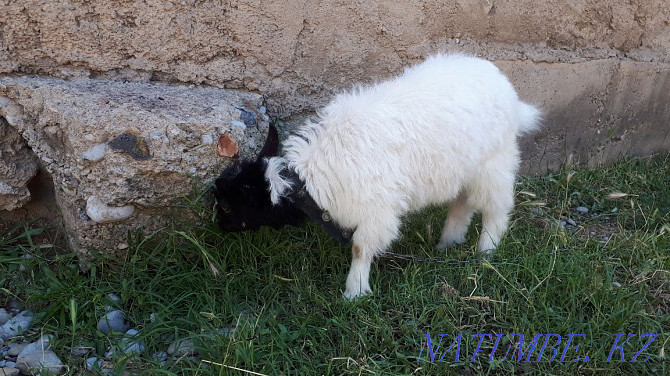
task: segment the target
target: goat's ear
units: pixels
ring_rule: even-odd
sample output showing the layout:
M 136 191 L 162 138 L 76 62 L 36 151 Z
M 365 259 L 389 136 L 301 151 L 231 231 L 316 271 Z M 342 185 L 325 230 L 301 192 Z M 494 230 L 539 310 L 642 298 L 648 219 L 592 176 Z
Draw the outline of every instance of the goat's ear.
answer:
M 278 155 L 279 142 L 277 129 L 271 124 L 269 127 L 268 134 L 267 138 L 258 158 L 259 159 L 265 158 L 269 158 Z

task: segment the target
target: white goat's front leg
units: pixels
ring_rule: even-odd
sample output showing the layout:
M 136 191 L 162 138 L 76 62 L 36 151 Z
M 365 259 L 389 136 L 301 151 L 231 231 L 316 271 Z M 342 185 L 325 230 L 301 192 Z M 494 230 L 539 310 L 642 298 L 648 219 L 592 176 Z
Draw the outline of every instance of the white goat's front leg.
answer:
M 343 296 L 347 299 L 352 299 L 361 295 L 372 293 L 369 283 L 369 274 L 372 261 L 374 256 L 374 252 L 366 252 L 357 244 L 352 245 L 352 264 L 346 280 L 346 289 Z
M 398 235 L 398 230 L 400 222 L 396 216 L 391 215 L 386 217 L 382 216 L 375 223 L 360 225 L 353 235 L 352 258 L 352 264 L 346 282 L 346 289 L 343 296 L 347 299 L 353 299 L 359 296 L 368 294 L 372 292 L 369 282 L 370 267 L 375 255 L 384 251 Z
M 448 215 L 443 228 L 440 240 L 437 246 L 438 249 L 442 249 L 460 244 L 465 241 L 468 228 L 475 210 L 467 204 L 467 196 L 462 194 L 449 205 Z

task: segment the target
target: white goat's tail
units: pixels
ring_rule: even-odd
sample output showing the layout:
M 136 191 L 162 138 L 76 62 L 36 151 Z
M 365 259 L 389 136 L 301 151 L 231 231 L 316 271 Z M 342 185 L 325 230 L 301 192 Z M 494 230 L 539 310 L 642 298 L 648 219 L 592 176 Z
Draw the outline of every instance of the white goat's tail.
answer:
M 523 102 L 519 101 L 518 103 L 517 112 L 518 135 L 525 134 L 537 129 L 541 120 L 541 112 L 536 108 Z

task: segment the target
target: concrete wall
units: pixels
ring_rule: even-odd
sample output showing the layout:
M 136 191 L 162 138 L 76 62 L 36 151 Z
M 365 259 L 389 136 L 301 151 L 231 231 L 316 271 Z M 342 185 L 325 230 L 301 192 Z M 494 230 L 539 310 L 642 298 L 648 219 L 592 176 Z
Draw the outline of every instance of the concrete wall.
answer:
M 177 1 L 51 1 L 0 1 L 0 74 L 36 74 L 67 78 L 78 76 L 119 80 L 152 80 L 199 84 L 255 91 L 265 95 L 271 115 L 281 117 L 307 113 L 324 104 L 334 92 L 358 82 L 369 82 L 398 74 L 406 66 L 436 51 L 466 51 L 494 60 L 510 75 L 524 98 L 541 106 L 546 113 L 546 131 L 523 143 L 528 167 L 535 172 L 557 167 L 569 159 L 585 163 L 596 163 L 624 154 L 644 154 L 669 148 L 667 133 L 670 59 L 670 4 L 665 0 L 549 0 L 365 1 L 290 1 L 282 0 L 210 1 L 191 0 Z
M 594 165 L 625 155 L 647 155 L 670 148 L 670 3 L 666 0 L 497 0 L 317 1 L 257 0 L 237 1 L 165 0 L 125 1 L 121 0 L 21 1 L 0 0 L 0 76 L 37 75 L 65 79 L 86 77 L 95 80 L 159 82 L 202 85 L 256 92 L 264 96 L 269 116 L 285 118 L 290 125 L 326 103 L 333 93 L 356 83 L 377 81 L 400 73 L 407 66 L 436 51 L 463 51 L 493 60 L 515 83 L 522 98 L 541 107 L 546 117 L 543 130 L 522 140 L 525 173 L 539 173 L 558 168 L 567 162 Z

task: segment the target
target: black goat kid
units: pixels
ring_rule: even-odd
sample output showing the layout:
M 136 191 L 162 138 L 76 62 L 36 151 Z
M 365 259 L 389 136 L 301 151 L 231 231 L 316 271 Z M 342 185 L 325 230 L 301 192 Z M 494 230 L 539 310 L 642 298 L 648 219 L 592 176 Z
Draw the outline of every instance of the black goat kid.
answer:
M 269 185 L 264 176 L 267 163 L 266 159 L 277 155 L 279 146 L 278 135 L 275 127 L 270 126 L 267 139 L 257 159 L 252 161 L 243 161 L 224 170 L 216 180 L 213 189 L 213 193 L 216 200 L 216 220 L 222 230 L 228 232 L 251 231 L 256 230 L 262 226 L 270 226 L 274 228 L 279 228 L 286 225 L 298 225 L 304 222 L 306 216 L 302 211 L 285 198 L 275 205 L 271 202 L 269 192 Z

